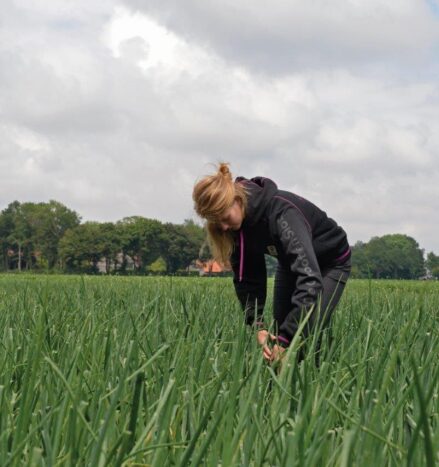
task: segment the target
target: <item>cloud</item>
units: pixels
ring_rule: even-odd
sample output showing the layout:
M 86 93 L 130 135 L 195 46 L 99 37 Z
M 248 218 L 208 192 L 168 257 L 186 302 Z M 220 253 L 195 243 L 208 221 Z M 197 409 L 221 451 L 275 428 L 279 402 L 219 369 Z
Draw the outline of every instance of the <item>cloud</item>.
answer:
M 78 2 L 62 4 L 37 0 L 8 3 L 0 34 L 0 96 L 0 209 L 14 199 L 38 201 L 56 199 L 79 212 L 85 219 L 112 220 L 135 214 L 175 222 L 194 216 L 190 191 L 196 179 L 212 170 L 208 163 L 222 160 L 231 161 L 233 173 L 246 176 L 266 175 L 276 181 L 281 188 L 296 191 L 323 208 L 346 229 L 352 242 L 391 232 L 410 233 L 427 249 L 439 252 L 439 244 L 431 226 L 439 222 L 436 204 L 439 169 L 439 86 L 434 78 L 437 67 L 437 20 L 426 5 L 409 1 L 339 2 L 329 10 L 325 2 L 273 2 L 269 9 L 249 2 L 162 2 Z
M 172 0 L 165 2 L 158 0 L 143 1 L 139 0 L 124 0 L 126 5 L 150 15 L 171 29 L 195 42 L 207 43 L 228 60 L 243 64 L 264 74 L 296 72 L 303 69 L 330 68 L 341 65 L 360 66 L 364 64 L 384 64 L 388 67 L 403 60 L 416 63 L 428 54 L 431 42 L 438 39 L 437 19 L 432 16 L 427 4 L 416 0 L 401 0 L 397 1 L 377 0 L 368 2 L 339 0 L 332 1 L 318 0 L 311 2 L 275 0 L 267 4 L 254 2 L 250 0 L 213 2 L 184 1 Z

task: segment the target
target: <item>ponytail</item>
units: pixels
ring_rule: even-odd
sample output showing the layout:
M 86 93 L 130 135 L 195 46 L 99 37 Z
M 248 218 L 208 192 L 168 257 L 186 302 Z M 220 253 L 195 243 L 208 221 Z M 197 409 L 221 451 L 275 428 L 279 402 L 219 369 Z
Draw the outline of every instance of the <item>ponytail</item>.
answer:
M 233 251 L 234 241 L 230 231 L 223 231 L 219 225 L 219 220 L 222 214 L 233 205 L 235 200 L 239 201 L 243 211 L 243 216 L 245 216 L 247 204 L 247 192 L 242 184 L 234 182 L 229 167 L 230 163 L 219 163 L 216 174 L 205 176 L 195 184 L 193 191 L 194 208 L 198 215 L 207 220 L 206 224 L 206 228 L 208 240 L 214 259 L 222 265 L 228 267 L 230 262 L 230 258 Z

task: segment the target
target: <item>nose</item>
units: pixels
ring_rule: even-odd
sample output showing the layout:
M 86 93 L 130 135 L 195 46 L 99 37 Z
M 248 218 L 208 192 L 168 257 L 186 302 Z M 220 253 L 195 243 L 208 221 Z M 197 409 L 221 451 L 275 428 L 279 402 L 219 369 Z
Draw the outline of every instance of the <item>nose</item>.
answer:
M 221 224 L 220 224 L 223 231 L 227 231 L 229 228 L 228 224 L 221 222 Z

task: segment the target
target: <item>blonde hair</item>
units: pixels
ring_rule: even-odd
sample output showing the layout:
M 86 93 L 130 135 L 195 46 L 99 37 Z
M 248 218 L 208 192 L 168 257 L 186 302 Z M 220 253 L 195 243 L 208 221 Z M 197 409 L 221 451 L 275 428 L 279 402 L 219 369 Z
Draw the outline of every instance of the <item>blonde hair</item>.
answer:
M 243 213 L 243 217 L 245 217 L 247 202 L 247 196 L 248 192 L 242 184 L 233 182 L 232 174 L 229 169 L 229 163 L 219 163 L 217 171 L 214 175 L 208 175 L 204 177 L 195 184 L 192 196 L 194 203 L 194 208 L 198 215 L 207 220 L 205 227 L 207 232 L 208 240 L 214 259 L 221 264 L 225 266 L 229 266 L 230 259 L 234 246 L 234 240 L 230 231 L 223 231 L 220 227 L 218 220 L 224 212 L 232 206 L 235 200 L 239 200 Z

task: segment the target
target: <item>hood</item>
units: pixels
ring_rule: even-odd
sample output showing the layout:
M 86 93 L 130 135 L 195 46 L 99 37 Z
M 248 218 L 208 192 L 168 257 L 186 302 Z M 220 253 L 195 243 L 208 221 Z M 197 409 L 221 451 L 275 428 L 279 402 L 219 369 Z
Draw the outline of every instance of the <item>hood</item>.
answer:
M 265 213 L 266 207 L 278 190 L 276 183 L 270 179 L 263 177 L 255 177 L 247 180 L 245 177 L 237 177 L 235 181 L 243 184 L 247 188 L 249 192 L 246 216 L 243 222 L 243 226 L 251 226 L 257 223 Z

